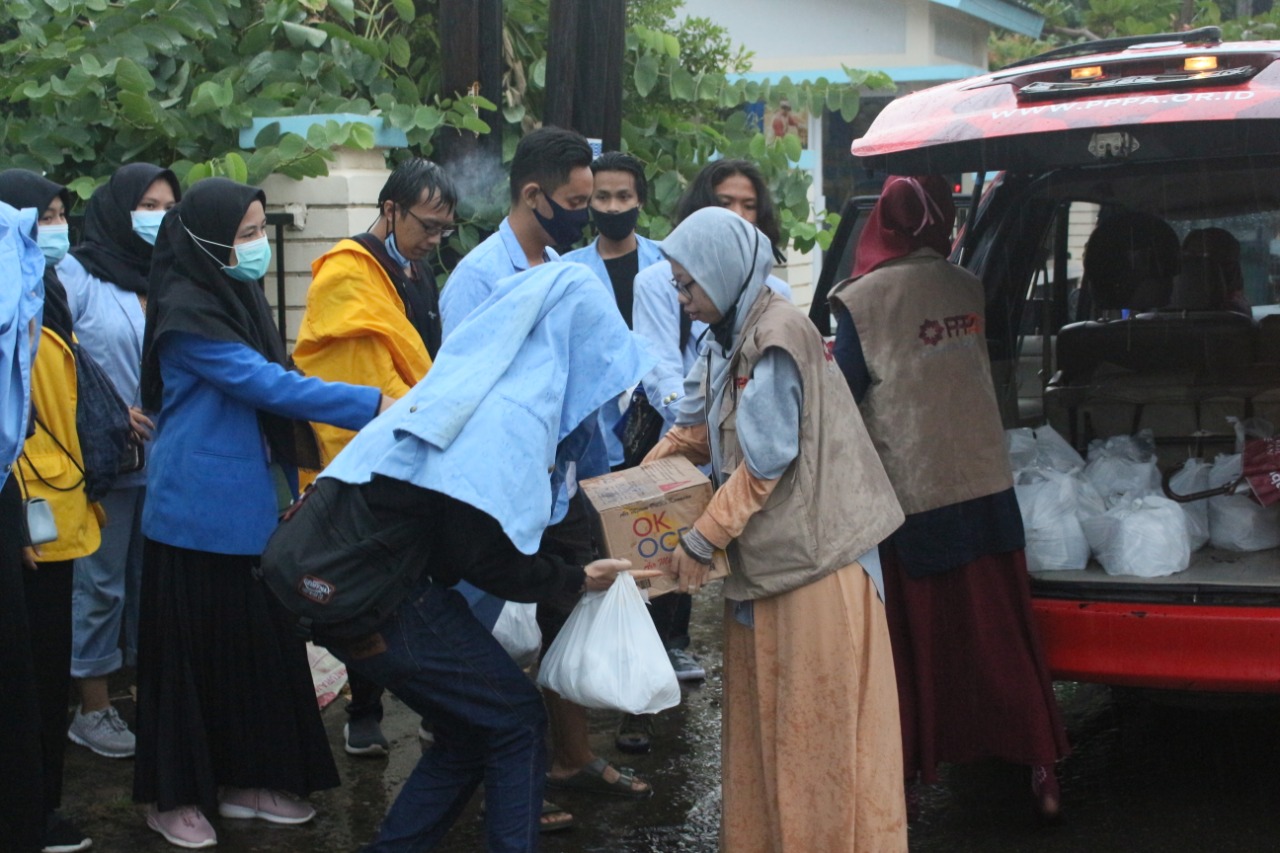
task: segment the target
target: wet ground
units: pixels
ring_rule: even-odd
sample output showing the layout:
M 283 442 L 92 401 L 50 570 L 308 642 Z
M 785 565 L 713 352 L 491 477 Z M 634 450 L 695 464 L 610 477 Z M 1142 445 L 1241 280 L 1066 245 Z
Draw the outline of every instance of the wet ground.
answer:
M 1063 682 L 1056 686 L 1075 752 L 1061 766 L 1065 819 L 1058 826 L 1042 827 L 1032 819 L 1025 770 L 993 763 L 945 769 L 943 782 L 923 792 L 921 814 L 910 830 L 910 850 L 925 853 L 961 851 L 1112 851 L 1130 853 L 1149 851 L 1280 851 L 1280 702 L 1198 699 L 1190 704 L 1170 704 L 1169 698 Z M 592 718 L 593 745 L 598 753 L 631 767 L 654 784 L 656 796 L 644 801 L 554 792 L 553 799 L 576 814 L 575 828 L 543 837 L 542 850 L 552 853 L 708 853 L 717 850 L 720 672 L 717 599 L 704 595 L 695 603 L 694 645 L 709 673 L 706 683 L 687 691 L 681 706 L 661 716 L 652 754 L 624 757 L 612 747 L 616 715 L 600 713 Z M 349 853 L 371 838 L 380 819 L 418 755 L 417 718 L 392 698 L 383 728 L 393 744 L 389 759 L 356 759 L 341 752 L 341 701 L 323 714 L 343 780 L 342 788 L 314 796 L 318 819 L 304 828 L 280 828 L 253 821 L 218 821 L 221 851 Z M 132 762 L 103 759 L 73 745 L 68 750 L 65 808 L 95 839 L 95 851 L 175 851 L 146 827 L 129 798 Z M 476 802 L 465 813 L 439 850 L 460 853 L 484 850 Z M 132 704 L 124 697 L 117 705 L 132 720 Z

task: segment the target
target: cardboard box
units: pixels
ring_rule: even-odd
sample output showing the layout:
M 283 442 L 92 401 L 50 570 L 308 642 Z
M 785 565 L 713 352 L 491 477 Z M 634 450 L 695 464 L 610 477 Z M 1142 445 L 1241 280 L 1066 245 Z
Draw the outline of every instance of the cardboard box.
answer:
M 687 530 L 706 508 L 714 491 L 710 480 L 683 456 L 674 456 L 634 468 L 581 481 L 580 487 L 597 516 L 600 539 L 608 556 L 629 560 L 635 569 L 657 569 L 670 573 L 679 533 Z M 650 580 L 637 580 L 637 586 L 648 589 L 650 597 L 676 590 L 677 584 L 673 577 L 666 575 Z M 722 551 L 717 551 L 707 580 L 726 577 L 729 573 L 727 555 Z

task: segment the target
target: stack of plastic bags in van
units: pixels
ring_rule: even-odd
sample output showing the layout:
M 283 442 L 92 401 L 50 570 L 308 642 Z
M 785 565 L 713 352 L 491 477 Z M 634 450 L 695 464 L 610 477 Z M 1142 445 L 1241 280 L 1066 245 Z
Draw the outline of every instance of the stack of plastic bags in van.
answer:
M 1084 474 L 1102 496 L 1107 510 L 1083 522 L 1084 530 L 1094 556 L 1108 574 L 1144 577 L 1159 577 L 1183 571 L 1189 566 L 1193 545 L 1187 514 L 1182 506 L 1164 496 L 1156 462 L 1154 438 L 1148 429 L 1135 436 L 1116 436 L 1091 442 Z
M 1170 477 L 1169 488 L 1174 494 L 1189 495 L 1235 484 L 1229 493 L 1189 502 L 1175 502 L 1164 496 L 1151 431 L 1096 440 L 1089 446 L 1087 463 L 1052 427 L 1010 430 L 1006 435 L 1026 535 L 1028 567 L 1034 571 L 1083 569 L 1092 554 L 1109 574 L 1154 577 L 1180 572 L 1190 565 L 1190 554 L 1206 545 L 1240 553 L 1280 547 L 1280 503 L 1265 507 L 1252 497 L 1249 485 L 1243 479 L 1245 442 L 1272 438 L 1273 425 L 1258 418 L 1243 422 L 1233 418 L 1237 440 L 1236 453 L 1219 455 L 1212 463 L 1193 457 Z
M 1010 430 L 1006 437 L 1015 478 L 1015 490 L 1026 530 L 1028 567 L 1034 571 L 1084 569 L 1092 554 L 1109 574 L 1151 577 L 1180 572 L 1189 566 L 1191 545 L 1185 513 L 1178 504 L 1163 497 L 1150 433 L 1099 440 L 1090 445 L 1088 463 L 1048 425 L 1037 429 Z
M 1025 428 L 1006 432 L 1006 443 L 1014 473 L 1015 492 L 1021 511 L 1026 538 L 1026 558 L 1031 571 L 1081 570 L 1089 563 L 1090 549 L 1082 527 L 1083 520 L 1104 510 L 1101 497 L 1083 477 L 1084 459 L 1055 431 L 1047 425 L 1036 430 Z

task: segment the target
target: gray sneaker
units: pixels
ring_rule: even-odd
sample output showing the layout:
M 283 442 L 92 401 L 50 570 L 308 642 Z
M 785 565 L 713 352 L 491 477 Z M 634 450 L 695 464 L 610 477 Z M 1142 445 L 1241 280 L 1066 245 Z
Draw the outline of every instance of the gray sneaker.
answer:
M 696 681 L 705 679 L 706 675 L 705 670 L 693 655 L 682 649 L 669 649 L 667 653 L 676 675 L 678 681 Z
M 389 744 L 381 730 L 379 721 L 374 715 L 350 720 L 344 727 L 344 750 L 350 755 L 375 757 L 386 756 L 389 752 Z
M 127 758 L 135 755 L 136 738 L 112 705 L 101 710 L 84 714 L 77 710 L 68 729 L 68 738 L 73 742 L 88 748 L 99 755 L 111 758 Z

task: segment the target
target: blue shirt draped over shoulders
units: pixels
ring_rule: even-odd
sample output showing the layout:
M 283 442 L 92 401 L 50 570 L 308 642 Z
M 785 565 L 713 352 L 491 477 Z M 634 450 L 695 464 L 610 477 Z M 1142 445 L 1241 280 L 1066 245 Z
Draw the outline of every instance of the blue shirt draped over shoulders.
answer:
M 460 261 L 451 274 L 441 295 L 440 306 L 443 328 L 443 338 L 447 340 L 460 323 L 473 313 L 495 290 L 499 281 L 530 268 L 525 253 L 511 227 L 508 216 L 502 220 L 498 230 L 483 241 Z M 598 430 L 583 457 L 575 466 L 567 485 L 569 496 L 576 492 L 576 480 L 608 473 L 610 469 L 609 448 L 603 430 Z M 544 262 L 555 262 L 563 260 L 552 248 L 544 250 Z
M 607 449 L 609 467 L 618 466 L 624 462 L 625 455 L 622 443 L 615 432 L 615 427 L 623 412 L 628 398 L 622 398 L 613 405 L 606 404 L 601 410 L 600 423 L 600 436 Z M 588 245 L 565 254 L 562 259 L 567 262 L 581 263 L 589 268 L 617 300 L 612 281 L 604 261 L 599 252 L 599 237 Z M 660 261 L 662 257 L 659 243 L 637 234 L 638 269 L 642 271 Z M 634 317 L 636 298 L 633 304 L 633 325 L 637 325 Z
M 37 211 L 31 208 L 20 211 L 0 202 L 0 270 L 10 283 L 0 289 L 0 397 L 3 401 L 3 411 L 0 415 L 0 472 L 0 486 L 7 480 L 9 468 L 21 453 L 30 417 L 31 372 L 42 319 L 44 292 L 43 276 L 45 260 L 32 235 L 37 219 Z

